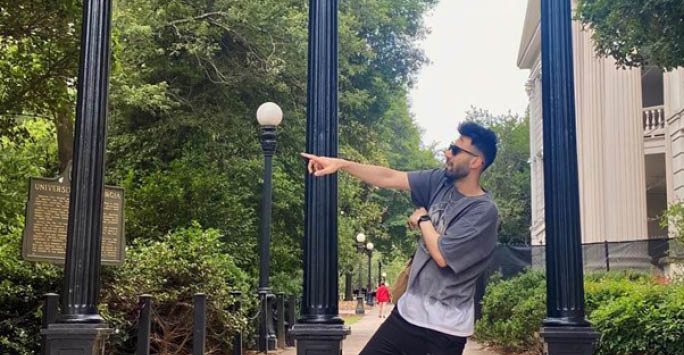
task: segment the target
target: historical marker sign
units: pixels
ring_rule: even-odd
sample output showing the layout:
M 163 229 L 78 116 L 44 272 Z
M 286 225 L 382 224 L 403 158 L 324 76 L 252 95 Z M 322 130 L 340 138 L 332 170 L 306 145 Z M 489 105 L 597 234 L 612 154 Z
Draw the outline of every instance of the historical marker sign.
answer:
M 70 185 L 57 179 L 40 178 L 32 177 L 29 184 L 30 188 L 23 239 L 23 256 L 25 260 L 38 261 L 49 261 L 59 263 L 64 263 L 66 252 L 66 238 L 69 210 Z M 101 260 L 102 264 L 119 265 L 124 261 L 125 244 L 124 223 L 124 188 L 105 186 L 104 205 L 102 223 Z

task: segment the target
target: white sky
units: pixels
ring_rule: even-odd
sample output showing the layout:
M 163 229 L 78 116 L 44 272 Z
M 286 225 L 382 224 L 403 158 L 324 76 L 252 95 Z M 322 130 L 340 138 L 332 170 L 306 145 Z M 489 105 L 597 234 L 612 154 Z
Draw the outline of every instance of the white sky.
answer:
M 442 0 L 425 19 L 427 27 L 433 30 L 421 44 L 432 64 L 424 67 L 419 74 L 417 84 L 410 94 L 411 110 L 418 125 L 425 130 L 423 141 L 426 145 L 436 141 L 443 147 L 457 137 L 457 126 L 471 105 L 486 109 L 495 114 L 511 111 L 523 115 L 527 105 L 527 97 L 524 86 L 529 71 L 518 69 L 516 65 L 517 53 L 523 26 L 527 0 Z

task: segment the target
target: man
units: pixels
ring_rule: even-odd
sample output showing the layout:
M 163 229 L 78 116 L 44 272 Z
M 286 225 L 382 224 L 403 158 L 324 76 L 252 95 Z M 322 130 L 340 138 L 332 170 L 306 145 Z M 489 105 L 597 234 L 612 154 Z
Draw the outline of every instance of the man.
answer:
M 341 170 L 367 183 L 380 187 L 410 190 L 412 201 L 417 208 L 407 220 L 410 226 L 419 230 L 422 236 L 412 262 L 406 291 L 397 302 L 397 306 L 367 344 L 360 355 L 383 354 L 431 354 L 462 354 L 467 338 L 474 332 L 474 294 L 476 281 L 488 264 L 495 247 L 498 213 L 490 195 L 480 185 L 481 174 L 494 162 L 497 150 L 497 138 L 493 131 L 469 120 L 458 126 L 460 136 L 445 152 L 446 160 L 444 168 L 423 171 L 403 172 L 383 167 L 361 164 L 344 160 L 301 153 L 308 160 L 308 171 L 316 176 L 324 176 Z

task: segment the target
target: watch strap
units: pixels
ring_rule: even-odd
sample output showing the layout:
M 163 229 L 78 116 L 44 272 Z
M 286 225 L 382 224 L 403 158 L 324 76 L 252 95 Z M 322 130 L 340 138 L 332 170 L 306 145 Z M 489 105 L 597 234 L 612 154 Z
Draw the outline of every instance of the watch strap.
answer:
M 430 217 L 427 214 L 422 216 L 418 219 L 417 223 L 418 227 L 422 222 L 431 221 Z

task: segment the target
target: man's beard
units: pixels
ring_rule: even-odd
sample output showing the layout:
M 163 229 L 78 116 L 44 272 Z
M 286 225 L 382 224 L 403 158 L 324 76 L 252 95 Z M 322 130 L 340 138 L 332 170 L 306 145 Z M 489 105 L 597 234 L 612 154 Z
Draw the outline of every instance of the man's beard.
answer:
M 451 183 L 455 182 L 465 177 L 469 174 L 469 170 L 467 164 L 461 164 L 452 167 L 448 165 L 447 164 L 446 173 L 447 180 Z

